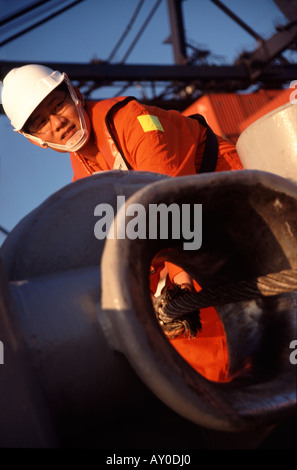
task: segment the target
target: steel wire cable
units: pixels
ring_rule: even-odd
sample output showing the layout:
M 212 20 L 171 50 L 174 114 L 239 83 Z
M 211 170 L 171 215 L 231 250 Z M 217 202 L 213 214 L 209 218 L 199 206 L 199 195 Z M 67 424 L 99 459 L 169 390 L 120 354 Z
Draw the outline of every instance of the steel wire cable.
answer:
M 278 273 L 272 273 L 255 278 L 243 280 L 225 285 L 216 286 L 212 288 L 207 288 L 203 289 L 199 292 L 188 292 L 183 296 L 167 303 L 164 307 L 164 312 L 172 317 L 187 314 L 193 311 L 193 309 L 197 309 L 241 301 L 255 299 L 261 297 L 268 297 L 291 292 L 297 290 L 297 268 L 292 269 L 283 270 Z
M 135 10 L 125 30 L 119 39 L 114 48 L 110 54 L 107 60 L 109 62 L 111 61 L 125 38 L 129 32 L 135 21 L 145 0 L 140 0 L 137 5 Z
M 42 0 L 33 3 L 10 14 L 6 16 L 2 19 L 0 21 L 0 27 L 1 27 L 12 21 L 13 21 L 21 16 L 28 13 L 33 10 L 53 0 Z
M 128 49 L 121 62 L 122 63 L 124 63 L 132 51 L 139 40 L 156 11 L 160 4 L 161 4 L 162 0 L 157 0 L 151 11 L 142 25 L 139 30 L 139 31 Z
M 75 1 L 68 5 L 55 12 L 47 17 L 28 27 L 10 37 L 6 39 L 0 43 L 0 47 L 5 45 L 14 40 L 18 38 L 24 34 L 29 32 L 39 26 L 40 26 L 50 20 L 63 13 L 74 6 L 86 0 L 75 0 Z

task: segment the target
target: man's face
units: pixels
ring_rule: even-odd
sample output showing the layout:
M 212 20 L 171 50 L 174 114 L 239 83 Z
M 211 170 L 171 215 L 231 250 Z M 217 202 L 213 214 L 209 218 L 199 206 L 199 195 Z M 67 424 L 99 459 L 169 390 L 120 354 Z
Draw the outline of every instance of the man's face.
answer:
M 56 89 L 45 98 L 31 115 L 26 124 L 25 128 L 28 133 L 42 139 L 43 141 L 56 144 L 65 145 L 69 139 L 71 137 L 81 128 L 78 114 L 76 106 L 70 97 L 68 92 L 63 89 Z

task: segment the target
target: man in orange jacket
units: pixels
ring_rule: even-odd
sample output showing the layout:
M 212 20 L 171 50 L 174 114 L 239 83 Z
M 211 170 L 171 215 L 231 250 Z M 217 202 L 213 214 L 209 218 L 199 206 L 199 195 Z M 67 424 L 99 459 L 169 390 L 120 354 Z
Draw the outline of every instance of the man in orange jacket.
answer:
M 74 181 L 100 171 L 116 169 L 158 172 L 173 176 L 181 176 L 205 172 L 243 169 L 234 146 L 213 133 L 202 116 L 198 115 L 187 117 L 175 111 L 166 111 L 156 107 L 143 105 L 132 97 L 123 97 L 94 102 L 85 103 L 79 91 L 74 89 L 66 74 L 55 71 L 40 65 L 32 64 L 11 70 L 4 79 L 2 97 L 3 107 L 15 131 L 21 133 L 32 142 L 44 148 L 49 147 L 59 152 L 69 152 L 74 173 Z M 227 376 L 227 355 L 223 329 L 214 309 L 206 309 L 207 313 L 204 331 L 199 337 L 200 342 L 199 365 L 197 361 L 197 353 L 193 355 L 189 344 L 184 343 L 184 339 L 179 338 L 174 344 L 183 356 L 198 370 L 213 380 L 225 380 Z M 168 263 L 167 266 L 171 282 L 190 288 L 194 285 L 192 279 L 180 268 Z M 215 343 L 213 353 L 209 354 L 209 345 L 211 341 Z M 152 285 L 156 286 L 156 278 L 152 279 Z

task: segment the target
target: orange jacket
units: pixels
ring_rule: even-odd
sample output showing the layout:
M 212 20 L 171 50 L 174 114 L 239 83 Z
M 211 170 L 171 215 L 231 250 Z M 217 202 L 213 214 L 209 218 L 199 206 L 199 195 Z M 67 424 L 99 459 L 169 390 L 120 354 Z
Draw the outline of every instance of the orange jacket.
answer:
M 88 144 L 81 150 L 70 155 L 75 180 L 88 176 L 97 171 L 109 170 L 113 169 L 119 150 L 126 162 L 129 169 L 156 172 L 176 176 L 181 176 L 199 173 L 201 169 L 207 134 L 207 129 L 196 120 L 185 116 L 175 111 L 166 111 L 156 107 L 143 105 L 131 97 L 122 97 L 104 100 L 99 102 L 87 102 L 86 108 L 92 124 L 93 134 L 90 140 L 90 144 L 95 144 L 98 150 L 95 162 L 88 159 L 89 151 Z M 213 171 L 221 171 L 243 169 L 234 145 L 217 136 L 218 154 Z M 172 264 L 169 269 L 171 279 L 182 270 Z M 157 277 L 151 282 L 157 284 Z
M 176 111 L 166 111 L 156 107 L 143 105 L 131 98 L 123 97 L 104 100 L 100 102 L 86 102 L 86 109 L 91 120 L 93 131 L 90 143 L 94 143 L 98 149 L 95 163 L 88 158 L 89 144 L 85 145 L 80 151 L 70 154 L 75 180 L 88 176 L 95 171 L 109 170 L 114 168 L 114 164 L 119 148 L 130 169 L 141 171 L 159 172 L 173 176 L 181 176 L 199 173 L 201 166 L 206 140 L 206 128 L 197 121 Z M 236 151 L 235 146 L 217 136 L 218 144 L 218 158 L 214 171 L 220 171 L 243 169 Z
M 97 102 L 86 102 L 86 108 L 92 124 L 93 132 L 88 143 L 78 152 L 70 154 L 75 180 L 91 175 L 94 171 L 112 170 L 120 154 L 128 169 L 157 172 L 174 176 L 181 176 L 199 173 L 205 162 L 204 157 L 205 147 L 209 141 L 206 127 L 197 120 L 183 115 L 175 111 L 167 111 L 156 107 L 144 105 L 132 98 L 121 97 Z M 202 332 L 193 340 L 182 338 L 171 340 L 172 344 L 183 357 L 199 372 L 210 380 L 219 381 L 228 380 L 228 355 L 224 331 L 216 310 L 212 307 L 201 310 Z M 214 162 L 213 171 L 221 171 L 243 169 L 234 146 L 220 137 L 213 135 L 218 152 Z M 167 262 L 171 280 L 182 269 Z M 97 150 L 95 163 L 88 158 L 90 146 L 94 149 L 94 143 Z M 151 279 L 153 292 L 156 287 L 161 267 Z

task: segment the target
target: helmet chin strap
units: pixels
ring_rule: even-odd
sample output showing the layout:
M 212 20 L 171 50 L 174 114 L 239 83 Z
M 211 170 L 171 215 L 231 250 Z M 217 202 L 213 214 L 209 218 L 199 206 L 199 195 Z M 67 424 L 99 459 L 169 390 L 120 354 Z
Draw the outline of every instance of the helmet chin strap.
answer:
M 82 104 L 78 98 L 69 80 L 68 76 L 64 73 L 64 80 L 67 86 L 71 97 L 76 107 L 78 113 L 80 124 L 80 129 L 72 136 L 69 139 L 65 144 L 58 144 L 47 141 L 33 135 L 20 131 L 21 133 L 33 142 L 44 148 L 48 147 L 54 150 L 59 150 L 65 152 L 74 152 L 78 150 L 85 144 L 88 139 L 89 135 L 82 109 Z

